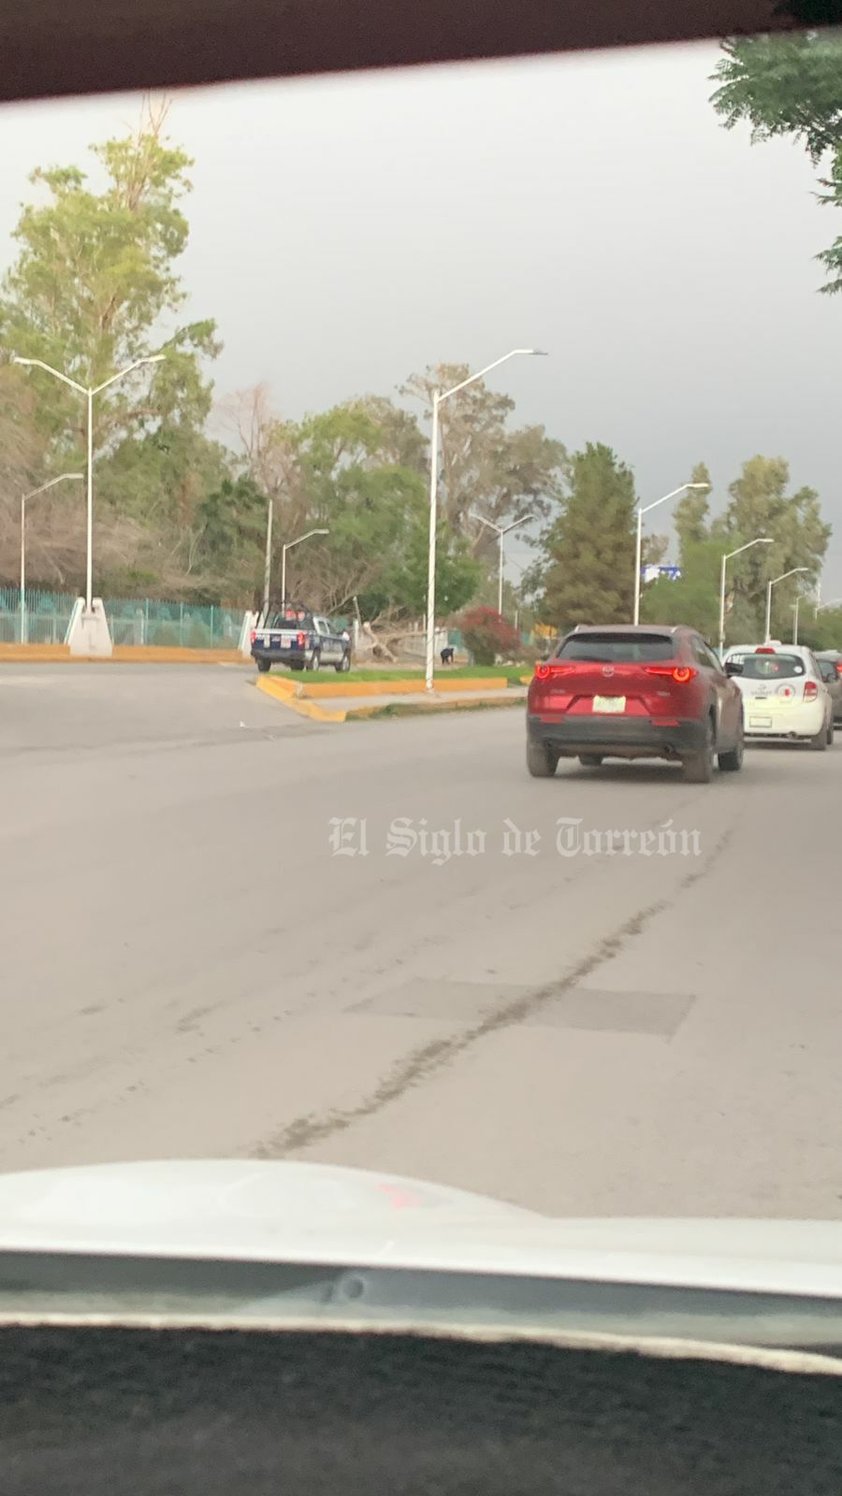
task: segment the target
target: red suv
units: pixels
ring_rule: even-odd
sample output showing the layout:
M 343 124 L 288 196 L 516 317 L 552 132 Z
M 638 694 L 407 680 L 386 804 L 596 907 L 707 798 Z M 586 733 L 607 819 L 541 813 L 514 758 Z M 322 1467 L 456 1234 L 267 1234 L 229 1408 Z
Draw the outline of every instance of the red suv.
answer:
M 605 758 L 661 758 L 682 763 L 686 781 L 703 784 L 710 780 L 715 757 L 721 770 L 740 770 L 743 760 L 743 721 L 741 692 L 703 638 L 689 627 L 618 626 L 578 627 L 561 641 L 552 657 L 535 667 L 527 702 L 527 767 L 533 777 L 552 777 L 560 757 L 577 757 L 584 766 L 599 766 Z

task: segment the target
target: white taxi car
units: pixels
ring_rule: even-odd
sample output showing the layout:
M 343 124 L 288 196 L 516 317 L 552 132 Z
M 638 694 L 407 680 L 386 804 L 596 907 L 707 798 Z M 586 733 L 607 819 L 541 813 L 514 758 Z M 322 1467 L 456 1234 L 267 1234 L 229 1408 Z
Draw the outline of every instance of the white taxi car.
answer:
M 834 730 L 832 701 L 813 653 L 807 647 L 774 641 L 769 643 L 731 646 L 722 657 L 726 673 L 734 678 L 743 696 L 745 738 L 750 739 L 796 740 L 809 743 L 815 751 L 823 751 L 833 743 Z

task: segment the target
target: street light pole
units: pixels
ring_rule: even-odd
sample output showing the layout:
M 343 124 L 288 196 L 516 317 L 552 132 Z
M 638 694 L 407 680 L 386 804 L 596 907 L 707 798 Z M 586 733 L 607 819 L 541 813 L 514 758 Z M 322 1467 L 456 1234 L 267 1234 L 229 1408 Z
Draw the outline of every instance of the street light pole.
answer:
M 711 486 L 707 483 L 688 483 L 683 484 L 646 506 L 638 506 L 637 516 L 635 559 L 634 596 L 633 623 L 638 626 L 640 619 L 640 606 L 641 584 L 643 516 L 651 510 L 665 502 L 688 490 L 706 490 Z
M 20 507 L 20 642 L 24 644 L 28 642 L 26 598 L 26 507 L 27 502 L 66 480 L 76 480 L 81 481 L 84 476 L 80 473 L 63 473 L 21 496 Z
M 263 621 L 266 622 L 269 607 L 271 583 L 271 556 L 273 521 L 273 499 L 269 496 L 267 510 L 267 522 L 265 552 L 263 602 Z
M 777 577 L 768 581 L 767 586 L 765 630 L 765 642 L 769 643 L 771 639 L 771 624 L 772 590 L 775 585 L 793 575 L 809 572 L 809 567 L 795 567 Z
M 533 515 L 525 515 L 506 526 L 501 527 L 494 522 L 479 514 L 474 514 L 474 518 L 497 534 L 499 542 L 498 571 L 498 613 L 502 618 L 503 606 L 504 552 L 504 538 L 510 531 L 537 517 Z
M 87 452 L 87 511 L 86 534 L 87 542 L 85 608 L 89 615 L 92 610 L 93 570 L 93 401 L 95 396 L 140 367 L 163 361 L 164 354 L 157 354 L 138 359 L 98 385 L 93 387 L 84 385 L 39 359 L 24 358 L 14 355 L 11 361 L 22 366 L 39 368 L 84 396 L 86 400 Z
M 325 527 L 312 530 L 290 542 L 283 545 L 282 550 L 281 604 L 283 605 L 286 600 L 286 555 L 288 550 L 314 536 L 321 535 L 326 535 L 330 532 Z
M 439 426 L 439 407 L 444 401 L 483 377 L 497 367 L 516 356 L 547 356 L 542 350 L 518 348 L 512 350 L 446 391 L 433 390 L 430 460 L 429 536 L 428 545 L 428 571 L 425 658 L 425 689 L 432 692 L 434 681 L 436 578 L 437 506 Z
M 428 564 L 427 595 L 425 625 L 425 690 L 433 690 L 436 589 L 437 498 L 439 450 L 439 408 L 442 397 L 438 390 L 433 390 L 432 402 L 430 465 Z
M 721 563 L 720 588 L 719 635 L 719 651 L 720 657 L 724 650 L 725 620 L 726 583 L 726 567 L 727 561 L 758 544 L 773 544 L 773 539 L 766 537 L 757 537 L 723 556 Z

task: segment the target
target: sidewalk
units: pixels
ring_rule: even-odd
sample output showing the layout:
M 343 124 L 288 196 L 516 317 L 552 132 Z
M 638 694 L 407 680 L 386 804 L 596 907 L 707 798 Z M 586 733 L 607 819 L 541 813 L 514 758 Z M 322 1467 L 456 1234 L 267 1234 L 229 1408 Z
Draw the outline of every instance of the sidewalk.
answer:
M 445 692 L 434 691 L 410 697 L 388 693 L 369 698 L 363 703 L 357 698 L 339 698 L 331 700 L 330 707 L 345 711 L 348 717 L 376 715 L 388 707 L 401 708 L 399 714 L 420 714 L 426 711 L 466 709 L 473 707 L 513 705 L 526 699 L 526 689 L 522 687 L 508 687 L 479 692 L 475 690 L 458 691 L 451 688 Z

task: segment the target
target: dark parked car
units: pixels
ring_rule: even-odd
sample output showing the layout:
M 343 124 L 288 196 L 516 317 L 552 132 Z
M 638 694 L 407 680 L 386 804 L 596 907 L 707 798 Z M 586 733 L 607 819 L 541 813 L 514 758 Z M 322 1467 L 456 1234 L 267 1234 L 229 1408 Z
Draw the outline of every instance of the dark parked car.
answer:
M 743 759 L 743 719 L 741 693 L 703 637 L 687 626 L 617 626 L 579 627 L 562 640 L 552 656 L 536 666 L 527 697 L 527 768 L 534 777 L 551 777 L 561 757 L 578 757 L 583 766 L 599 766 L 605 757 L 661 758 L 682 763 L 686 780 L 703 784 L 710 780 L 715 758 L 721 770 L 740 770 Z
M 833 709 L 833 722 L 842 724 L 842 654 L 836 651 L 823 651 L 815 655 L 822 677 L 830 693 Z

